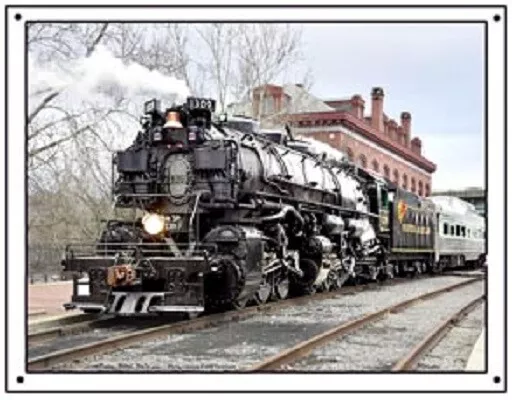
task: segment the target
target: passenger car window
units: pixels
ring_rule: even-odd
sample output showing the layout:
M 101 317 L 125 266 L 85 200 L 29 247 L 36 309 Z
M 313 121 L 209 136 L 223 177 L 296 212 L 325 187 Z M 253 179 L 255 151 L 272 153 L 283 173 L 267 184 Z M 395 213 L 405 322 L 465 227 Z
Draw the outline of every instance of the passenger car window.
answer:
M 444 235 L 448 235 L 448 225 L 449 224 L 445 223 L 443 225 L 443 233 Z
M 461 236 L 461 227 L 460 225 L 456 225 L 456 235 L 457 237 Z
M 450 235 L 451 235 L 453 236 L 455 232 L 455 229 L 453 225 L 451 225 L 450 228 Z

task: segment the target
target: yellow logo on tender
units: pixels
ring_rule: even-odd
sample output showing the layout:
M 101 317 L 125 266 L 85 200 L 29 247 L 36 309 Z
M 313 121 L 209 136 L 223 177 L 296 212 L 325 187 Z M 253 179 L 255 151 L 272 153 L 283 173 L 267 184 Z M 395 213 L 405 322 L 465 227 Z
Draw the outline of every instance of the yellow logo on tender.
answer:
M 431 229 L 430 231 L 430 227 L 426 226 L 419 226 L 412 224 L 403 224 L 402 226 L 401 224 L 402 231 L 406 233 L 412 233 L 424 235 L 430 235 Z
M 397 216 L 400 223 L 402 223 L 404 219 L 407 212 L 407 205 L 404 201 L 400 200 L 398 203 L 398 212 Z

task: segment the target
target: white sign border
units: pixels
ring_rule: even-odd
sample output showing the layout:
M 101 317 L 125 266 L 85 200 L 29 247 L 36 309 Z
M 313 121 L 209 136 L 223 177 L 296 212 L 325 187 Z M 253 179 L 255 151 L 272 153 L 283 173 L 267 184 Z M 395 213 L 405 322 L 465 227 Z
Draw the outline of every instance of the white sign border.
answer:
M 8 183 L 7 191 L 8 205 L 8 237 L 7 280 L 3 270 L 1 277 L 6 286 L 6 300 L 8 304 L 8 344 L 5 352 L 7 359 L 5 384 L 8 391 L 88 391 L 92 388 L 96 391 L 237 391 L 366 391 L 371 380 L 371 391 L 502 391 L 506 387 L 505 344 L 505 323 L 504 312 L 506 281 L 503 232 L 504 228 L 504 147 L 505 141 L 504 84 L 504 40 L 505 10 L 501 7 L 421 8 L 417 7 L 391 8 L 334 7 L 330 8 L 254 8 L 250 10 L 239 8 L 176 8 L 163 6 L 158 8 L 107 8 L 77 7 L 55 8 L 20 6 L 6 8 L 6 27 L 8 46 L 6 69 L 8 73 L 8 122 L 6 134 Z M 448 21 L 452 22 L 487 21 L 488 69 L 487 152 L 493 156 L 488 159 L 488 239 L 488 257 L 490 268 L 487 286 L 493 289 L 488 294 L 488 332 L 493 341 L 488 341 L 488 371 L 484 373 L 419 373 L 405 374 L 371 373 L 307 374 L 300 373 L 268 374 L 199 373 L 195 374 L 144 374 L 144 379 L 129 379 L 126 373 L 108 374 L 26 373 L 26 328 L 25 323 L 26 303 L 25 254 L 26 221 L 24 177 L 25 165 L 25 95 L 26 91 L 24 71 L 25 59 L 25 21 L 35 21 L 66 21 L 70 20 L 91 21 L 115 20 L 132 21 L 150 20 L 157 21 L 178 21 L 249 20 L 274 21 L 333 20 L 374 22 L 379 21 Z M 493 15 L 501 15 L 501 22 L 494 22 Z M 493 381 L 496 376 L 502 378 L 498 384 Z M 17 383 L 17 377 L 23 377 L 23 383 Z M 16 13 L 21 15 L 21 21 L 15 19 Z

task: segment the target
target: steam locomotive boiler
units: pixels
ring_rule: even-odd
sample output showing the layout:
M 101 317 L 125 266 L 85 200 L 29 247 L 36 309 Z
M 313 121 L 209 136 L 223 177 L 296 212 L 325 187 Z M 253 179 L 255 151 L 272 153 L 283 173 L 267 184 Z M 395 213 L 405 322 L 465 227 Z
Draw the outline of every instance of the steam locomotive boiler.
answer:
M 398 243 L 390 226 L 399 202 L 391 203 L 385 182 L 356 169 L 348 163 L 326 159 L 309 151 L 289 133 L 282 137 L 270 137 L 224 122 L 212 123 L 215 101 L 210 99 L 189 98 L 185 104 L 161 111 L 158 100 L 147 101 L 141 123 L 142 129 L 130 147 L 115 154 L 113 160 L 113 191 L 116 207 L 133 209 L 134 219 L 108 221 L 98 241 L 90 245 L 68 245 L 63 265 L 74 276 L 73 300 L 66 307 L 88 311 L 130 315 L 151 313 L 212 311 L 243 307 L 248 302 L 258 303 L 337 288 L 349 279 L 391 276 L 399 263 L 390 264 L 389 249 Z M 427 231 L 409 227 L 421 240 L 422 246 L 433 247 L 432 241 L 426 240 Z M 419 257 L 430 257 L 427 251 L 420 249 Z M 415 255 L 408 250 L 405 260 Z

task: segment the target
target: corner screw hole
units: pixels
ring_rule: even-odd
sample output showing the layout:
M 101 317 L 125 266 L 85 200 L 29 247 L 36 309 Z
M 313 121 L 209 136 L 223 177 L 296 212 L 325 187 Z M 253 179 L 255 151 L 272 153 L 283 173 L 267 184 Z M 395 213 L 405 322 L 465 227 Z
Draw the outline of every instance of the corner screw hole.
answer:
M 21 14 L 17 13 L 15 15 L 15 19 L 18 21 L 22 19 L 22 18 Z
M 495 20 L 493 21 L 499 22 L 501 20 L 501 16 L 497 14 L 495 15 L 494 15 L 493 19 Z
M 501 378 L 499 376 L 495 376 L 493 379 L 494 383 L 498 384 L 499 383 L 501 382 Z
M 16 379 L 17 383 L 23 383 L 24 381 L 24 377 L 22 376 L 18 376 Z

